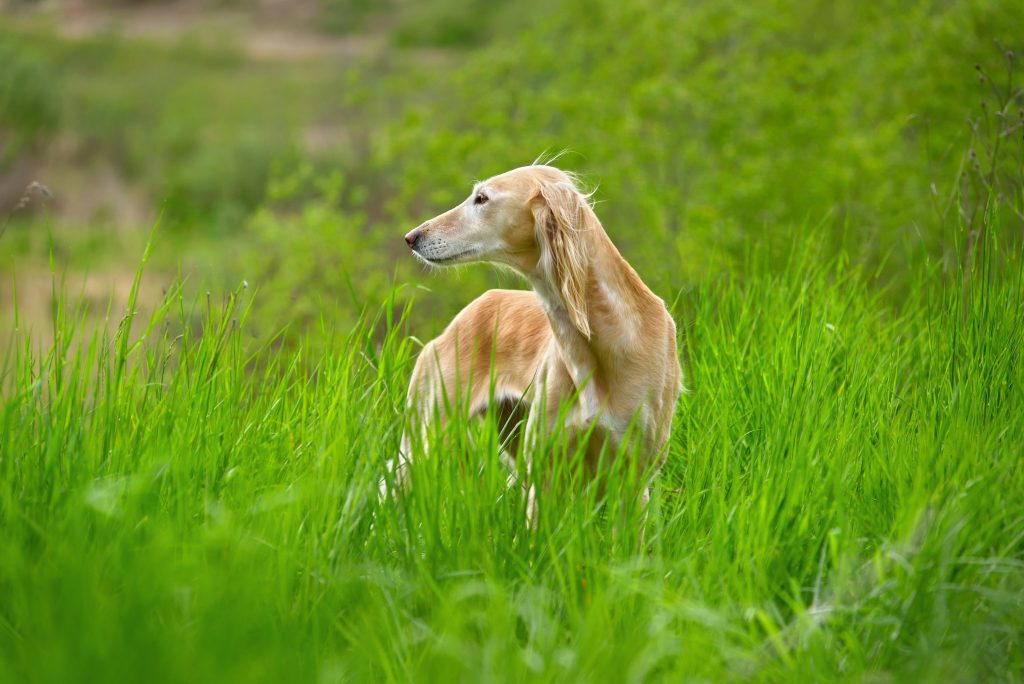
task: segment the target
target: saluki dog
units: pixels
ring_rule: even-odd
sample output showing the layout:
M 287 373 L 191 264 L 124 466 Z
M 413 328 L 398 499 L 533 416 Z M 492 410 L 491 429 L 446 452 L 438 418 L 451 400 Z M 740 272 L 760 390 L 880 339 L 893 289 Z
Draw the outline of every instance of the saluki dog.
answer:
M 472 414 L 485 411 L 490 401 L 527 405 L 525 432 L 527 462 L 532 436 L 563 421 L 566 429 L 591 432 L 584 458 L 596 460 L 603 448 L 615 454 L 627 437 L 643 460 L 639 467 L 656 469 L 663 462 L 676 404 L 682 390 L 682 374 L 677 353 L 676 326 L 663 301 L 649 290 L 611 242 L 574 176 L 548 165 L 533 165 L 513 170 L 476 184 L 464 202 L 410 231 L 404 238 L 415 255 L 430 266 L 488 262 L 510 267 L 528 280 L 534 291 L 489 290 L 462 310 L 440 336 L 425 344 L 413 369 L 407 404 L 422 427 L 430 418 L 444 420 L 446 411 L 457 405 Z M 412 439 L 426 439 L 425 428 L 404 434 L 400 455 L 388 463 L 389 474 L 381 483 L 381 495 L 387 496 L 389 483 L 406 486 Z M 532 521 L 536 513 L 535 486 L 529 486 L 528 513 Z M 640 493 L 645 506 L 650 495 L 646 484 Z

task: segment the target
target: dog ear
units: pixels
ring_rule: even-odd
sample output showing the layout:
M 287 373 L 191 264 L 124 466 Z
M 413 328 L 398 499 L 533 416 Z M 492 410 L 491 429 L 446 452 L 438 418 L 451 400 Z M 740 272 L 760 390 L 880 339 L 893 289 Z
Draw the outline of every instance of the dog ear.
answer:
M 542 265 L 561 297 L 573 325 L 589 340 L 591 333 L 589 322 L 586 295 L 589 261 L 585 248 L 585 232 L 591 228 L 590 216 L 591 211 L 585 199 L 572 184 L 564 182 L 543 184 L 534 199 L 533 208 L 537 238 L 542 250 Z

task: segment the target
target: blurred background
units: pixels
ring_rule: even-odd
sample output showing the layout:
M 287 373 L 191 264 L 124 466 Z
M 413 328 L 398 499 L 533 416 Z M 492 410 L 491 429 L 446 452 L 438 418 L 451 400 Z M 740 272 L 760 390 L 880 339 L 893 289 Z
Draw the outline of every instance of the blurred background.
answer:
M 11 329 L 16 296 L 21 327 L 47 331 L 54 272 L 97 319 L 121 315 L 148 237 L 155 237 L 140 296 L 148 307 L 179 277 L 194 293 L 231 291 L 244 281 L 258 292 L 252 322 L 256 336 L 350 325 L 365 308 L 376 309 L 399 284 L 397 306 L 415 296 L 414 331 L 423 338 L 438 331 L 457 309 L 486 287 L 516 283 L 479 265 L 440 275 L 427 273 L 407 253 L 403 233 L 464 197 L 474 181 L 561 151 L 559 165 L 581 172 L 596 191 L 598 213 L 613 239 L 649 284 L 669 302 L 684 301 L 692 282 L 741 274 L 752 257 L 782 269 L 793 244 L 805 244 L 824 259 L 840 253 L 877 276 L 881 295 L 897 303 L 909 277 L 940 276 L 955 264 L 990 196 L 1020 197 L 1024 164 L 1017 65 L 1024 29 L 1024 5 L 1020 1 L 698 0 L 520 0 L 512 4 L 471 0 L 65 0 L 0 0 L 0 325 Z M 1006 235 L 1021 235 L 1019 202 L 1000 202 Z

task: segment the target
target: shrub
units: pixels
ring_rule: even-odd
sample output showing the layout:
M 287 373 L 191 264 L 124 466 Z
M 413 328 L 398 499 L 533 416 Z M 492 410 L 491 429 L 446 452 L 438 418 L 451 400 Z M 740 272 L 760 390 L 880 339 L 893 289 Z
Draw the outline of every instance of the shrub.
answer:
M 59 97 L 60 87 L 51 65 L 46 59 L 4 32 L 0 32 L 0 96 L 0 163 L 11 161 L 26 147 L 37 143 L 56 129 L 59 122 Z

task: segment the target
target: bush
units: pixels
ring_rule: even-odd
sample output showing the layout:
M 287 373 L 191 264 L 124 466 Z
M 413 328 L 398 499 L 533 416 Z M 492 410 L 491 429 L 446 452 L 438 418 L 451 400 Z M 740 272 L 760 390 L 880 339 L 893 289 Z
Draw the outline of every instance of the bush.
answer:
M 405 223 L 433 213 L 467 189 L 469 181 L 525 163 L 544 151 L 571 150 L 559 162 L 589 175 L 598 186 L 599 215 L 631 261 L 662 290 L 726 264 L 738 266 L 752 241 L 763 242 L 781 256 L 801 225 L 829 252 L 845 247 L 855 258 L 875 265 L 894 264 L 885 273 L 904 288 L 902 260 L 949 254 L 949 221 L 935 207 L 955 197 L 960 156 L 971 139 L 966 120 L 988 91 L 974 80 L 975 62 L 1001 69 L 1002 53 L 991 48 L 993 36 L 1012 46 L 1015 3 L 935 5 L 927 1 L 863 5 L 816 1 L 782 8 L 770 3 L 582 2 L 565 0 L 536 11 L 524 31 L 499 35 L 492 44 L 441 69 L 431 66 L 393 81 L 384 97 L 409 103 L 376 137 L 371 163 L 378 174 L 388 174 L 396 190 L 393 218 Z
M 0 32 L 0 91 L 0 162 L 9 162 L 26 147 L 37 143 L 55 131 L 59 122 L 59 101 L 60 85 L 50 63 L 43 57 L 28 48 L 12 37 Z

